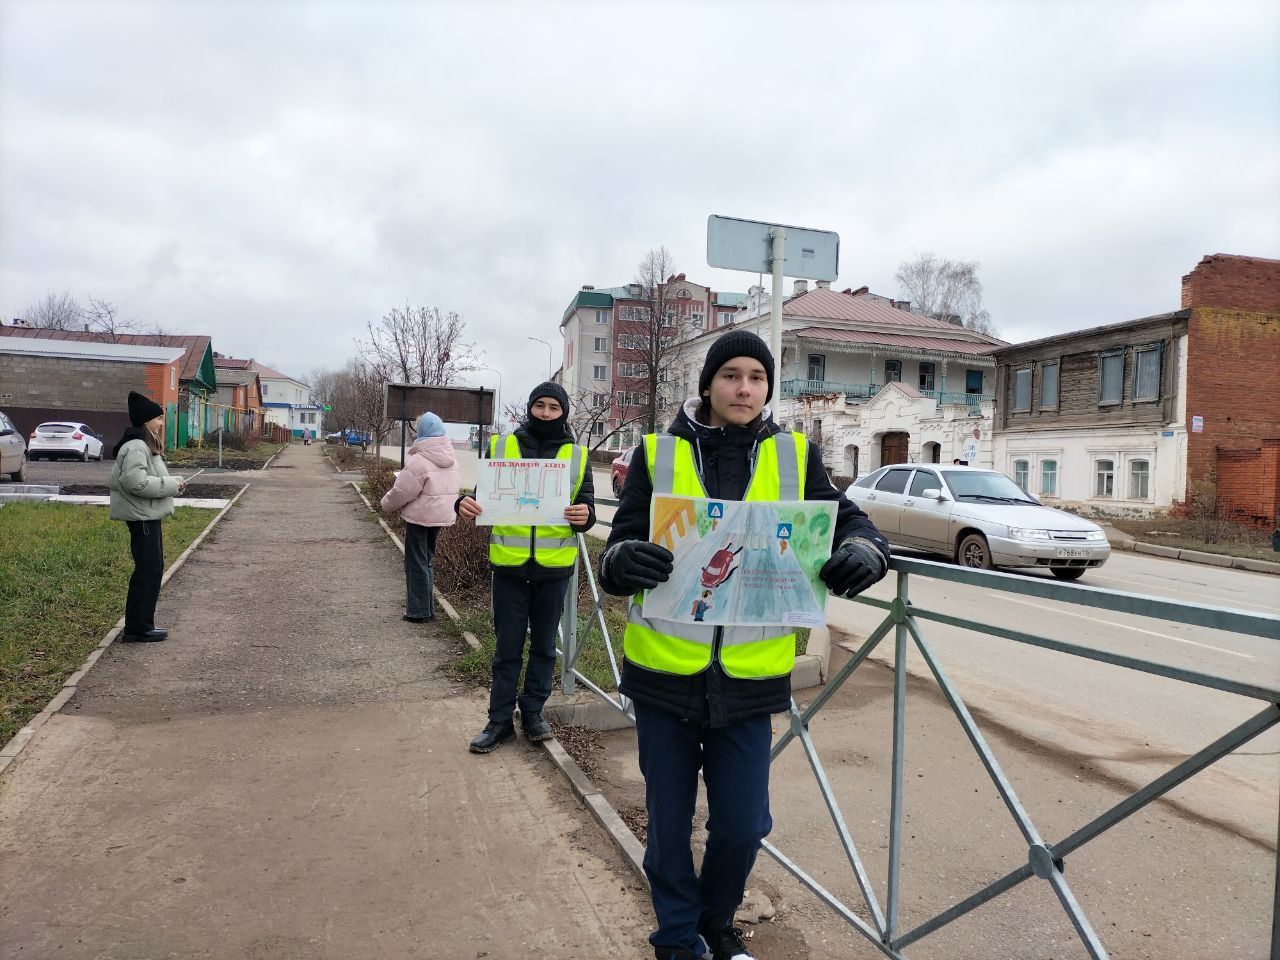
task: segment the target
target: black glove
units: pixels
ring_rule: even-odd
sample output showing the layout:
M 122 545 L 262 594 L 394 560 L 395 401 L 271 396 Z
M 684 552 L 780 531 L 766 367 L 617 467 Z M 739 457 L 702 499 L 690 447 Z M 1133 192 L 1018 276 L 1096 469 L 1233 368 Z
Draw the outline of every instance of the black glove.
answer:
M 630 593 L 655 587 L 660 583 L 668 580 L 673 568 L 673 554 L 666 548 L 648 541 L 631 540 L 619 542 L 609 553 L 607 575 L 616 585 Z
M 883 578 L 888 569 L 883 553 L 869 541 L 862 539 L 851 539 L 842 543 L 818 574 L 834 595 L 852 597 L 865 590 Z

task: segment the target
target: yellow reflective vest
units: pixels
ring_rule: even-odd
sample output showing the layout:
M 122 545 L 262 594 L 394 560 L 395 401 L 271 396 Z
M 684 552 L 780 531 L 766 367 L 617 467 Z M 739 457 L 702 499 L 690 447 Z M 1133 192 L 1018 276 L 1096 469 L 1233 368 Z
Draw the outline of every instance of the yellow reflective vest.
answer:
M 651 671 L 691 676 L 707 669 L 716 657 L 727 675 L 739 679 L 763 679 L 790 674 L 795 658 L 795 634 L 780 626 L 721 626 L 680 623 L 642 616 L 643 590 L 631 598 L 623 650 L 628 660 Z M 797 501 L 803 499 L 808 443 L 802 433 L 780 432 L 760 442 L 744 501 Z M 643 439 L 643 448 L 655 495 L 663 493 L 708 498 L 697 471 L 692 443 L 669 434 L 650 434 Z
M 538 565 L 548 568 L 567 568 L 573 565 L 577 556 L 576 539 L 572 529 L 568 523 L 532 526 L 501 525 L 491 528 L 489 559 L 494 566 L 513 567 L 524 565 L 531 557 Z M 585 448 L 578 444 L 566 443 L 559 448 L 555 459 L 570 461 L 569 473 L 573 486 L 569 498 L 571 503 L 576 499 L 584 478 L 587 461 Z M 490 459 L 523 459 L 516 435 L 493 435 L 490 444 Z

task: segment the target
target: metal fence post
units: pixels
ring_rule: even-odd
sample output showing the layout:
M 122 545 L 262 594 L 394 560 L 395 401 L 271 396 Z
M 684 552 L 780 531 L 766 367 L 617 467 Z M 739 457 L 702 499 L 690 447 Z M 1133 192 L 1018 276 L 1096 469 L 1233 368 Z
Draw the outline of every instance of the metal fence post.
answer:
M 579 558 L 575 557 L 562 612 L 561 630 L 563 641 L 562 676 L 562 690 L 565 695 L 573 694 L 575 687 L 575 679 L 572 667 L 577 658 L 577 622 Z
M 892 747 L 892 767 L 889 851 L 886 914 L 884 943 L 891 943 L 897 934 L 900 885 L 900 864 L 903 806 L 903 779 L 905 740 L 906 654 L 910 639 L 905 621 L 908 602 L 908 573 L 897 572 L 897 595 L 893 603 L 893 611 L 895 618 L 895 660 Z

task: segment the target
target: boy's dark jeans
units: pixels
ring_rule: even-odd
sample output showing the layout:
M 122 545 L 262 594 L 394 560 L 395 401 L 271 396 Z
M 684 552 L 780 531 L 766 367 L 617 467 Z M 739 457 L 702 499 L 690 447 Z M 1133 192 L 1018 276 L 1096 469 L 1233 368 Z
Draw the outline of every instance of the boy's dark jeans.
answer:
M 134 635 L 143 633 L 154 628 L 154 614 L 164 569 L 161 520 L 145 521 L 127 521 L 130 537 L 130 548 L 135 567 L 130 578 L 126 600 L 124 633 Z
M 423 526 L 405 522 L 405 546 L 404 563 L 406 578 L 406 616 L 417 618 L 434 618 L 433 589 L 433 572 L 432 563 L 440 528 Z
M 494 573 L 492 577 L 492 609 L 496 638 L 488 716 L 490 721 L 502 723 L 511 720 L 517 703 L 517 689 L 527 629 L 529 636 L 529 653 L 523 689 L 519 696 L 519 707 L 523 718 L 539 713 L 552 691 L 556 653 L 556 633 L 568 586 L 568 578 L 549 580 L 528 580 L 521 574 L 510 576 Z
M 772 828 L 768 791 L 772 731 L 769 714 L 748 717 L 723 727 L 700 727 L 659 708 L 635 702 L 635 719 L 640 768 L 644 776 L 648 814 L 648 844 L 643 862 L 659 927 L 649 936 L 652 946 L 684 949 L 700 957 L 704 952 L 698 929 L 723 927 L 732 922 L 762 841 Z M 708 838 L 700 873 L 694 871 L 691 838 L 700 767 L 705 781 L 709 811 Z

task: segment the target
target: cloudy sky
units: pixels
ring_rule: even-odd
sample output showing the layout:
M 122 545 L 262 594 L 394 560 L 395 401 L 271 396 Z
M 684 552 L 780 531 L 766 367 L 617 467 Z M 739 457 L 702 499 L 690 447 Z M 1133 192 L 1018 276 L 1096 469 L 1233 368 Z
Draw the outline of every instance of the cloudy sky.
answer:
M 755 277 L 705 267 L 705 223 L 710 212 L 838 231 L 842 240 L 839 284 L 894 295 L 896 265 L 923 251 L 980 262 L 987 305 L 1004 338 L 1016 341 L 1178 308 L 1179 278 L 1210 252 L 1280 256 L 1280 9 L 1273 2 L 885 3 L 634 3 L 191 2 L 0 0 L 0 308 L 11 318 L 50 292 L 108 299 L 144 325 L 211 335 L 221 353 L 255 357 L 295 374 L 344 364 L 366 322 L 405 302 L 460 311 L 510 399 L 546 375 L 546 350 L 528 335 L 557 343 L 561 313 L 579 286 L 627 283 L 646 250 L 663 243 L 692 280 L 743 292 Z

